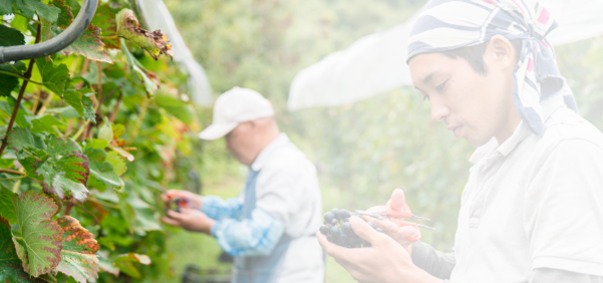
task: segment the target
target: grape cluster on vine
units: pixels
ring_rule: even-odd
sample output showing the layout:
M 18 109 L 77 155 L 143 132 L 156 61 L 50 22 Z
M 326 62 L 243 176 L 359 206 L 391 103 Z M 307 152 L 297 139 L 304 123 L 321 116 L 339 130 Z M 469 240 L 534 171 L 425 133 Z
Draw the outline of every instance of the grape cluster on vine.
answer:
M 369 242 L 361 238 L 355 234 L 349 222 L 349 219 L 352 215 L 359 216 L 344 209 L 340 210 L 335 208 L 330 211 L 325 213 L 323 217 L 324 219 L 324 224 L 320 227 L 319 231 L 328 238 L 327 240 L 340 246 L 350 248 L 355 248 L 370 247 L 371 245 Z M 370 226 L 378 232 L 383 233 L 382 229 L 378 228 L 375 229 L 375 225 L 371 222 L 367 222 L 369 226 Z

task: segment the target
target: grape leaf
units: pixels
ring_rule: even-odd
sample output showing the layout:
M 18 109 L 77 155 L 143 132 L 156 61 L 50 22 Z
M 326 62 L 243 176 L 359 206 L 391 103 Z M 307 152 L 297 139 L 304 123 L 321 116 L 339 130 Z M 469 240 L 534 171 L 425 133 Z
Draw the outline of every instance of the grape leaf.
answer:
M 32 133 L 55 132 L 53 126 L 60 126 L 65 124 L 53 116 L 51 115 L 46 115 L 39 118 L 33 119 L 29 122 L 31 122 L 33 126 L 31 130 Z
M 63 241 L 62 260 L 56 268 L 54 274 L 59 271 L 74 278 L 77 282 L 86 283 L 87 279 L 94 278 L 98 278 L 99 264 L 99 258 L 94 254 L 98 251 L 99 246 L 92 233 L 82 227 L 80 223 L 74 218 L 70 216 L 63 216 L 57 220 L 63 231 Z
M 101 29 L 91 24 L 83 34 L 72 44 L 62 51 L 68 56 L 72 53 L 77 53 L 82 55 L 86 57 L 91 60 L 103 62 L 112 63 L 109 54 L 105 48 L 105 44 L 101 41 L 100 37 Z
M 94 94 L 90 89 L 85 88 L 78 90 L 68 90 L 63 93 L 63 100 L 71 106 L 86 120 L 96 123 L 95 113 L 90 96 L 93 96 Z
M 2 96 L 7 97 L 5 96 L 10 96 L 10 94 L 18 85 L 19 87 L 19 80 L 17 77 L 4 74 L 0 74 L 0 85 L 3 87 L 0 87 L 0 97 Z M 21 73 L 16 72 L 12 67 L 7 64 L 0 64 L 0 71 L 8 72 L 21 75 L 19 74 Z M 1 36 L 0 39 L 1 41 Z
M 37 65 L 40 73 L 42 77 L 43 84 L 44 86 L 58 95 L 62 95 L 67 80 L 69 76 L 69 71 L 66 65 L 62 64 L 55 66 L 52 61 L 47 61 L 45 57 L 35 59 Z
M 116 37 L 116 25 L 115 18 L 119 10 L 111 7 L 110 3 L 106 3 L 108 4 L 100 5 L 97 9 L 94 17 L 91 23 L 101 28 L 103 37 L 102 40 L 104 43 L 106 48 L 111 49 L 120 49 L 120 45 Z
M 52 216 L 57 212 L 58 207 L 52 199 L 42 194 L 37 194 L 31 191 L 28 191 L 14 198 L 15 209 L 22 238 L 15 238 L 18 243 L 22 246 L 24 253 L 20 258 L 23 262 L 24 269 L 29 272 L 32 276 L 37 277 L 50 271 L 56 267 L 60 262 L 62 245 L 61 238 L 62 232 L 61 228 L 56 221 L 51 220 Z
M 113 167 L 114 172 L 119 176 L 123 175 L 127 170 L 127 166 L 124 159 L 116 152 L 114 151 L 110 151 L 112 152 L 107 153 L 106 161 L 110 163 Z
M 81 147 L 74 140 L 70 138 L 66 139 L 61 138 L 51 135 L 46 140 L 47 149 L 45 150 L 51 155 L 76 155 L 81 153 Z
M 46 147 L 46 155 L 38 155 L 37 158 L 27 157 L 19 160 L 29 173 L 36 173 L 32 177 L 42 181 L 45 192 L 53 194 L 60 199 L 74 199 L 75 201 L 82 202 L 87 198 L 88 192 L 85 186 L 88 180 L 89 173 L 88 158 L 82 154 L 81 150 L 78 144 L 71 139 L 63 139 L 50 135 L 45 139 Z
M 26 149 L 35 148 L 35 142 L 33 136 L 29 130 L 25 128 L 17 128 L 12 129 L 10 133 L 8 143 L 8 147 L 17 152 L 22 151 L 20 150 Z
M 97 138 L 103 140 L 112 141 L 113 139 L 113 131 L 111 123 L 110 123 L 106 117 L 105 116 L 103 125 L 100 127 Z
M 17 221 L 14 204 L 13 203 L 13 197 L 16 195 L 7 189 L 0 189 L 0 216 L 5 218 L 6 219 L 11 223 L 16 223 Z
M 124 183 L 114 170 L 112 164 L 106 161 L 107 153 L 103 150 L 91 148 L 87 148 L 85 152 L 89 159 L 91 179 L 88 185 L 96 187 L 101 190 L 105 190 L 105 186 L 114 187 L 123 187 Z
M 140 272 L 136 269 L 132 263 L 135 262 L 147 265 L 149 265 L 151 262 L 150 258 L 146 255 L 137 254 L 133 253 L 128 253 L 119 256 L 114 260 L 114 264 L 123 272 L 129 275 L 134 278 L 140 278 L 141 276 Z
M 69 46 L 62 50 L 63 54 L 68 56 L 72 53 L 78 53 L 92 60 L 110 63 L 112 63 L 108 53 L 104 47 L 105 46 L 100 37 L 101 29 L 93 24 L 90 24 L 81 36 Z M 56 36 L 63 32 L 73 20 L 73 15 L 69 6 L 65 4 L 63 0 L 54 0 L 53 5 L 61 9 L 56 24 L 51 21 L 42 21 L 42 39 L 47 40 Z
M 172 58 L 171 46 L 167 41 L 167 37 L 158 30 L 150 32 L 141 28 L 132 10 L 128 9 L 122 9 L 116 16 L 116 20 L 117 28 L 116 32 L 118 36 L 125 38 L 129 40 L 144 49 L 156 60 L 162 53 Z
M 131 53 L 128 49 L 125 43 L 125 40 L 121 39 L 122 49 L 123 52 L 126 57 L 128 64 L 133 71 L 137 72 L 140 76 L 144 84 L 146 92 L 152 95 L 156 93 L 160 83 L 156 75 L 149 75 L 153 73 L 146 70 Z
M 39 0 L 16 0 L 17 5 L 17 9 L 21 10 L 24 15 L 32 19 L 35 13 L 42 18 L 47 20 L 51 22 L 55 22 L 58 18 L 60 12 L 59 8 L 44 4 Z
M 13 13 L 12 6 L 15 0 L 2 0 L 4 1 L 0 1 L 0 15 L 12 14 Z
M 22 269 L 22 263 L 17 254 L 12 238 L 11 229 L 8 221 L 0 216 L 0 282 L 13 283 L 29 283 L 34 282 L 38 283 L 43 281 L 32 277 Z
M 2 25 L 0 25 L 0 46 L 10 46 L 21 45 L 25 44 L 25 40 L 24 36 L 19 30 Z
M 15 121 L 18 126 L 24 128 L 28 128 L 32 126 L 29 120 L 33 115 L 22 103 L 19 108 Z M 8 97 L 0 100 L 0 107 L 7 115 L 11 116 L 13 111 L 16 100 L 12 97 Z

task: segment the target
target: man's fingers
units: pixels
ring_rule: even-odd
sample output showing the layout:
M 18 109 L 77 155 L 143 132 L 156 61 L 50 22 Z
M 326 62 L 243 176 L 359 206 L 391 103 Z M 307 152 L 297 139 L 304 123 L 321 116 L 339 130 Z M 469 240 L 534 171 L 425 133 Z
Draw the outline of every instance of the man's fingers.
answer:
M 406 202 L 405 201 L 405 197 L 404 192 L 400 189 L 398 188 L 393 191 L 390 200 L 390 207 L 395 210 L 401 210 L 404 206 Z
M 180 226 L 180 222 L 177 221 L 168 217 L 164 216 L 162 219 L 164 223 L 168 224 L 169 225 L 176 226 Z
M 172 210 L 168 210 L 167 213 L 167 215 L 171 218 L 175 219 L 176 220 L 182 220 L 184 216 L 183 214 L 177 212 Z
M 316 235 L 320 245 L 321 245 L 327 254 L 337 259 L 340 258 L 345 260 L 346 256 L 347 249 L 336 245 L 332 243 L 327 240 L 326 236 L 319 232 L 317 232 Z
M 378 232 L 366 223 L 356 216 L 351 216 L 349 222 L 353 229 L 355 234 L 361 238 L 369 242 L 373 245 L 380 240 L 387 236 L 382 234 Z

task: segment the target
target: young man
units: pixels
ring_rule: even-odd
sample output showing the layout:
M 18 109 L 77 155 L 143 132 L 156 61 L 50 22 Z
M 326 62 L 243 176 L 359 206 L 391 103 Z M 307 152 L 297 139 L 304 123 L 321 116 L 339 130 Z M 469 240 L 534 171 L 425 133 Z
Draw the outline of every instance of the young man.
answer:
M 314 233 L 320 224 L 321 199 L 315 167 L 297 147 L 279 130 L 274 118 L 274 111 L 269 101 L 253 90 L 236 87 L 221 95 L 217 100 L 214 109 L 213 124 L 199 134 L 200 139 L 213 140 L 226 136 L 227 148 L 238 161 L 250 168 L 244 191 L 237 197 L 225 200 L 215 196 L 201 196 L 185 191 L 170 191 L 163 197 L 167 200 L 175 196 L 187 198 L 190 208 L 183 208 L 180 213 L 168 210 L 168 217 L 164 217 L 165 223 L 212 235 L 224 250 L 235 257 L 233 268 L 233 282 L 239 283 L 302 282 L 323 282 L 324 276 L 323 254 L 314 237 Z
M 556 66 L 552 49 L 544 37 L 556 26 L 548 13 L 537 1 L 523 0 L 432 0 L 421 14 L 411 34 L 408 61 L 414 85 L 430 101 L 432 118 L 445 124 L 455 136 L 465 138 L 470 144 L 478 147 L 470 160 L 474 165 L 470 171 L 468 182 L 463 192 L 453 253 L 444 254 L 421 242 L 412 243 L 404 239 L 416 232 L 410 227 L 399 228 L 391 223 L 379 222 L 387 235 L 377 233 L 357 217 L 350 218 L 355 233 L 372 243 L 373 248 L 347 249 L 331 244 L 318 232 L 319 241 L 328 254 L 332 256 L 360 282 L 439 282 L 446 281 L 463 283 L 476 282 L 603 282 L 603 134 L 576 113 L 576 106 L 572 94 Z M 403 194 L 397 190 L 392 196 L 399 204 Z

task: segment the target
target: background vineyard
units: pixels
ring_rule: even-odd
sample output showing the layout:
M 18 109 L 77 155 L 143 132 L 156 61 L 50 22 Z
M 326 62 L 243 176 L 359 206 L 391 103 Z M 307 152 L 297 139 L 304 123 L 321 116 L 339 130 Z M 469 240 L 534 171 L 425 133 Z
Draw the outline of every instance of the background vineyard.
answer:
M 468 158 L 472 150 L 464 141 L 455 140 L 442 126 L 429 121 L 429 105 L 411 88 L 398 89 L 352 105 L 287 112 L 285 106 L 290 82 L 298 71 L 332 52 L 345 48 L 359 37 L 402 23 L 426 1 L 292 0 L 165 0 L 192 54 L 206 68 L 215 96 L 235 85 L 256 89 L 273 102 L 280 127 L 316 163 L 321 181 L 324 211 L 333 208 L 357 209 L 383 203 L 395 187 L 403 187 L 416 214 L 431 218 L 436 231 L 424 233 L 424 240 L 443 250 L 450 250 L 453 242 L 460 192 L 467 178 Z M 72 206 L 65 202 L 58 217 L 68 212 L 94 235 L 100 245 L 101 267 L 114 273 L 100 272 L 98 282 L 178 282 L 187 263 L 227 273 L 230 265 L 216 261 L 221 249 L 210 237 L 162 225 L 158 220 L 164 208 L 158 196 L 165 188 L 185 189 L 228 197 L 235 196 L 242 188 L 247 169 L 236 162 L 225 149 L 223 141 L 200 142 L 195 134 L 211 122 L 211 109 L 195 106 L 188 102 L 185 75 L 166 55 L 156 61 L 146 52 L 128 40 L 115 37 L 115 14 L 130 5 L 125 1 L 101 1 L 93 23 L 102 29 L 99 38 L 111 52 L 104 54 L 112 63 L 98 62 L 80 54 L 57 54 L 33 67 L 31 82 L 27 87 L 15 127 L 28 130 L 41 140 L 52 136 L 77 140 L 84 153 L 99 149 L 107 154 L 104 160 L 124 184 L 119 187 L 108 182 L 86 183 L 90 194 L 86 202 Z M 575 92 L 582 115 L 603 130 L 603 37 L 557 47 L 558 64 Z M 0 173 L 1 201 L 28 191 L 42 194 L 41 180 L 22 168 L 28 175 Z M 5 130 L 23 79 L 0 73 L 0 106 Z M 23 16 L 4 14 L 1 25 L 18 30 L 29 44 L 35 40 L 36 22 Z M 47 83 L 40 65 L 48 64 L 55 68 L 69 69 L 62 95 Z M 354 282 L 334 261 L 327 261 L 327 282 Z M 18 153 L 9 147 L 0 161 L 0 168 L 18 170 Z M 99 92 L 103 102 L 94 118 L 100 124 L 87 128 L 86 96 L 92 101 L 89 107 L 98 106 Z M 80 93 L 81 113 L 65 100 L 65 94 Z M 73 15 L 77 14 L 79 5 L 77 0 L 53 1 L 49 4 L 69 6 Z M 13 64 L 22 76 L 29 61 Z M 151 263 L 147 266 L 144 257 L 123 256 L 129 253 L 148 256 Z M 131 153 L 134 161 L 128 161 L 120 150 Z M 0 64 L 0 71 L 13 72 L 13 68 Z M 5 82 L 16 80 L 14 88 L 8 89 Z M 0 14 L 7 9 L 0 4 Z

